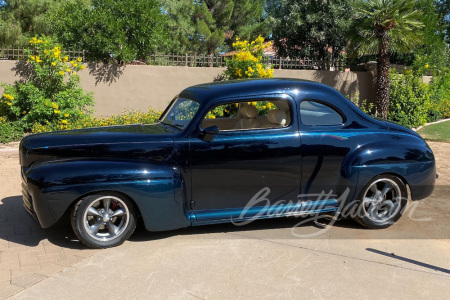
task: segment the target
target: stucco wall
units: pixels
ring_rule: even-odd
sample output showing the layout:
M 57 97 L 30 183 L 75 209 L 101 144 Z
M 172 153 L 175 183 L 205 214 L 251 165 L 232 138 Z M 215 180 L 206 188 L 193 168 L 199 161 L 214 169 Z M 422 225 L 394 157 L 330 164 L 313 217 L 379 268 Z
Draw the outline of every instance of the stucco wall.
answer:
M 188 86 L 212 81 L 215 76 L 222 72 L 223 68 L 206 68 L 150 66 L 127 65 L 123 67 L 113 65 L 89 64 L 87 68 L 80 73 L 82 87 L 86 90 L 94 92 L 95 102 L 95 115 L 99 116 L 120 113 L 124 110 L 137 110 L 146 111 L 150 106 L 161 111 L 174 96 Z M 345 95 L 352 95 L 356 92 L 360 92 L 360 99 L 366 99 L 373 100 L 375 95 L 372 85 L 372 78 L 369 72 L 342 72 L 299 70 L 275 70 L 274 77 L 300 78 L 320 82 L 335 88 Z M 0 61 L 0 82 L 12 83 L 19 79 L 16 61 Z

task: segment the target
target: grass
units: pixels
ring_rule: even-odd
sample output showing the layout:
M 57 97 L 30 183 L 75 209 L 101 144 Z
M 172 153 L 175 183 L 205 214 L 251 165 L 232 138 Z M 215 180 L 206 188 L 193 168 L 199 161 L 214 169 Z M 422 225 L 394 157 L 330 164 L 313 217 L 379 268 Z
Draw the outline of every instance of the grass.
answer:
M 449 142 L 450 144 L 450 121 L 447 121 L 443 122 L 426 126 L 419 130 L 418 132 L 425 140 L 443 142 Z

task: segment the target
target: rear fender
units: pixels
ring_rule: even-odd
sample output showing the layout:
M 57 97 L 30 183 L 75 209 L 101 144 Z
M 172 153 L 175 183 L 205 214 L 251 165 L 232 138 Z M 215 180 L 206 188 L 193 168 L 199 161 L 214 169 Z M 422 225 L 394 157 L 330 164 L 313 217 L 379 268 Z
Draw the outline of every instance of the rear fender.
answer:
M 368 182 L 377 175 L 384 174 L 391 174 L 397 176 L 410 186 L 412 200 L 423 199 L 431 194 L 433 190 L 436 176 L 434 155 L 430 149 L 423 140 L 416 138 L 422 143 L 408 143 L 400 141 L 389 145 L 376 143 L 367 144 L 359 147 L 349 153 L 343 162 L 341 172 L 343 179 L 357 177 L 357 183 L 355 187 L 354 195 L 357 196 Z

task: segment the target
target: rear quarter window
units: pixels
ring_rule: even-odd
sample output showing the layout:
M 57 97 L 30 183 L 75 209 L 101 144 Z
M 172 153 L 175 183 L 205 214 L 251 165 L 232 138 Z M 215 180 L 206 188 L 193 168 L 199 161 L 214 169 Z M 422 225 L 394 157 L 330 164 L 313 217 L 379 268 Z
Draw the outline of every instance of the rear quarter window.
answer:
M 322 126 L 339 125 L 343 123 L 344 119 L 342 115 L 336 110 L 330 106 L 321 102 L 313 100 L 303 100 L 300 105 L 300 115 L 301 121 L 304 125 L 313 126 Z

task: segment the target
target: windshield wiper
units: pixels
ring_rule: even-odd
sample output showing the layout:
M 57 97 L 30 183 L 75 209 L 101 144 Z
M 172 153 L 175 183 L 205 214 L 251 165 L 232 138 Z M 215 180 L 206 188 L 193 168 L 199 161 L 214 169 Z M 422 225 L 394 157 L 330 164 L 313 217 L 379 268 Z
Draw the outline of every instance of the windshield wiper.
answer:
M 180 124 L 176 124 L 166 123 L 161 121 L 157 122 L 167 126 L 173 127 L 173 128 L 181 130 L 184 129 L 184 125 Z

